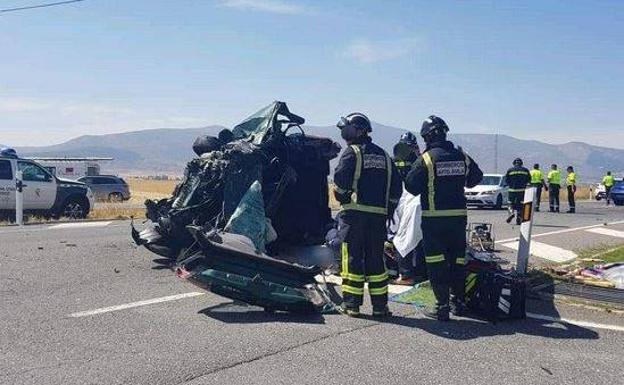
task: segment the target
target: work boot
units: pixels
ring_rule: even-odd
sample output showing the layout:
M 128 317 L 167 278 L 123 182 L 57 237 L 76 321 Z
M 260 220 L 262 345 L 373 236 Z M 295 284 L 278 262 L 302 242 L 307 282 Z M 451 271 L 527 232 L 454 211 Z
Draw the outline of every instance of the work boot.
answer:
M 377 308 L 373 306 L 373 311 L 372 316 L 376 318 L 383 318 L 392 316 L 392 312 L 389 309 L 387 305 L 385 305 L 385 306 Z
M 451 302 L 450 306 L 450 310 L 453 315 L 456 316 L 460 317 L 466 314 L 467 308 L 467 307 L 464 301 L 459 300 L 455 300 Z
M 337 309 L 339 312 L 350 317 L 354 317 L 355 318 L 360 317 L 361 313 L 360 315 L 359 307 L 355 307 L 343 305 Z
M 445 322 L 450 320 L 449 311 L 449 306 L 436 306 L 432 308 L 427 308 L 423 310 L 423 315 L 428 318 L 433 319 L 440 321 Z
M 565 212 L 568 213 L 575 213 L 575 209 L 572 208 L 567 211 Z
M 540 210 L 539 206 L 535 207 L 535 212 L 539 212 Z
M 507 223 L 511 223 L 512 219 L 515 217 L 515 213 L 513 212 L 512 211 L 506 220 Z
M 516 219 L 516 225 L 521 225 L 522 223 L 522 219 L 519 215 Z

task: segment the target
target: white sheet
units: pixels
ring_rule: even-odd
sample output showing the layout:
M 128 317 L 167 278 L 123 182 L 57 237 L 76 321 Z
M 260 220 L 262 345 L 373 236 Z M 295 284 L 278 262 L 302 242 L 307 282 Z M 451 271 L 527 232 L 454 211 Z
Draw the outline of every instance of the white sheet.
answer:
M 403 256 L 405 256 L 414 250 L 423 237 L 421 227 L 421 222 L 422 210 L 420 202 L 420 196 L 415 196 L 411 194 L 404 189 L 397 208 L 394 214 L 394 223 L 391 227 L 391 232 L 395 234 L 393 239 L 393 243 L 398 252 Z

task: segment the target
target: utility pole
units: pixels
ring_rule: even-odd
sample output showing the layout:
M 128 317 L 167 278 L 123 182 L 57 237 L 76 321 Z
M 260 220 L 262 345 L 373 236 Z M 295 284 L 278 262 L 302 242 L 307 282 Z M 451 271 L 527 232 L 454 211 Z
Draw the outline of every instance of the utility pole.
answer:
M 494 173 L 498 173 L 498 130 L 495 134 L 494 143 Z

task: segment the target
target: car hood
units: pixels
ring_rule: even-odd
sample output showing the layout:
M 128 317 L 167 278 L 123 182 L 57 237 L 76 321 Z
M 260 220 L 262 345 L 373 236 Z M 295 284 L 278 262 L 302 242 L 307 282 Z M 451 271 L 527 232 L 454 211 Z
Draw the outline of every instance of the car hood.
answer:
M 87 187 L 87 185 L 85 183 L 76 181 L 74 180 L 65 179 L 61 178 L 57 178 L 58 182 L 61 184 L 71 186 L 76 186 Z
M 624 193 L 624 183 L 619 183 L 612 187 L 611 192 L 613 193 L 617 192 L 618 193 Z
M 470 188 L 465 188 L 466 193 L 467 192 L 476 192 L 478 193 L 488 191 L 496 190 L 500 190 L 501 188 L 500 186 L 496 185 L 477 185 L 477 186 Z

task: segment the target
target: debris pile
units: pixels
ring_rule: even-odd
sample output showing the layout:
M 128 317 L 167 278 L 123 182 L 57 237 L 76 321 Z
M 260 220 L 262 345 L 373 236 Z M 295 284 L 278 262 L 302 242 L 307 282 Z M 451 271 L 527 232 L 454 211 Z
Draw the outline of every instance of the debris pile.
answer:
M 340 153 L 340 146 L 330 139 L 306 135 L 301 126 L 305 120 L 289 111 L 285 103 L 276 101 L 245 120 L 231 130 L 224 130 L 216 137 L 205 136 L 197 139 L 192 146 L 198 157 L 188 163 L 181 183 L 175 188 L 172 197 L 156 201 L 146 200 L 148 226 L 140 232 L 132 228 L 132 236 L 136 243 L 169 260 L 180 276 L 221 295 L 259 305 L 272 310 L 317 310 L 326 304 L 323 291 L 316 287 L 314 278 L 325 266 L 314 266 L 305 257 L 318 253 L 318 247 L 324 243 L 326 233 L 334 224 L 329 206 L 328 188 L 329 162 Z

